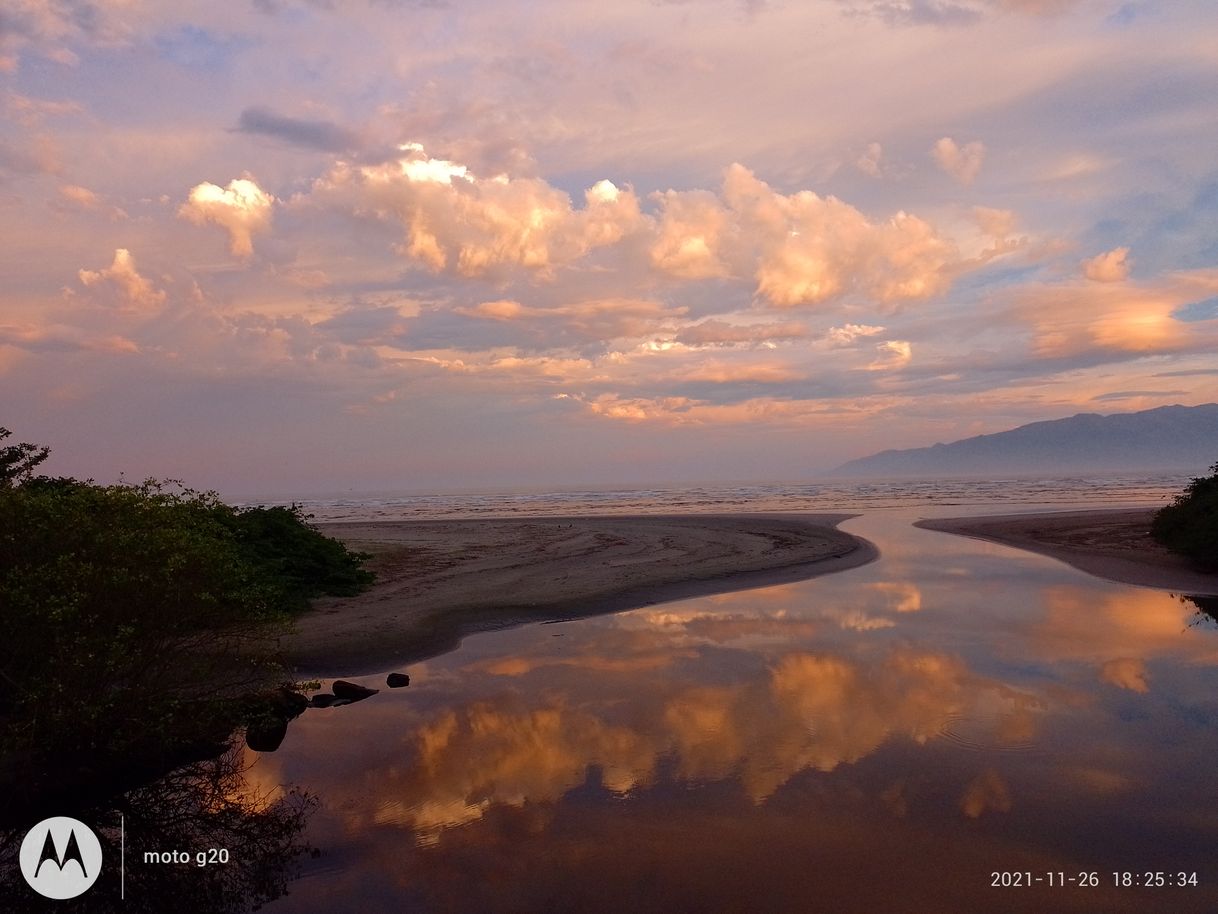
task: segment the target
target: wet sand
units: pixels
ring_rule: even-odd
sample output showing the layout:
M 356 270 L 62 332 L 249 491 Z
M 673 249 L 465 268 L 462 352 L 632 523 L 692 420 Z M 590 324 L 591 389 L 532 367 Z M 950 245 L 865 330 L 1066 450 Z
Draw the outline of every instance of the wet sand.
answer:
M 1016 547 L 1052 557 L 1098 577 L 1113 581 L 1197 595 L 1218 595 L 1218 576 L 1197 571 L 1183 558 L 1173 554 L 1150 538 L 1149 531 L 1154 509 L 1115 509 L 1094 511 L 918 520 L 917 527 L 976 538 Z
M 864 564 L 879 555 L 872 544 L 833 528 L 850 514 L 817 515 L 637 516 L 367 522 L 318 524 L 322 531 L 374 556 L 369 565 L 379 576 L 371 590 L 355 598 L 319 600 L 279 644 L 289 664 L 300 678 L 341 676 L 377 672 L 452 648 L 466 635 L 527 622 L 583 617 L 683 598 L 799 580 Z

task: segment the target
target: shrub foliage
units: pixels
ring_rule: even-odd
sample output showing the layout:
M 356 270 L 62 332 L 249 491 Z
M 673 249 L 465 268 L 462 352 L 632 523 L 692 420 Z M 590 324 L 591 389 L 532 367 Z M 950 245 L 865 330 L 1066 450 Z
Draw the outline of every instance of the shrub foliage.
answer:
M 268 635 L 319 594 L 350 595 L 366 588 L 372 579 L 356 555 L 310 526 L 298 507 L 234 509 L 213 493 L 194 491 L 172 482 L 104 486 L 72 479 L 35 477 L 30 472 L 45 456 L 45 450 L 24 444 L 0 449 L 0 686 L 0 782 L 29 778 L 48 759 L 71 760 L 83 777 L 137 757 L 153 767 L 192 746 L 222 741 L 238 721 L 245 694 L 286 678 L 271 660 Z M 62 765 L 56 764 L 46 777 L 63 779 Z
M 1218 462 L 1211 469 L 1211 475 L 1194 479 L 1174 501 L 1157 512 L 1154 518 L 1151 531 L 1153 538 L 1173 551 L 1187 557 L 1200 569 L 1218 573 Z

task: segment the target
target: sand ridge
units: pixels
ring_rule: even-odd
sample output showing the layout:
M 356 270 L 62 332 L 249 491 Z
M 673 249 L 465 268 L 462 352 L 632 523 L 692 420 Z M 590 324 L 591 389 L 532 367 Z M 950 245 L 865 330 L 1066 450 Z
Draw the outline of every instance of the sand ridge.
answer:
M 280 645 L 297 676 L 350 675 L 378 671 L 451 648 L 466 634 L 531 621 L 578 617 L 700 595 L 801 579 L 866 563 L 879 554 L 870 543 L 833 528 L 851 514 L 814 515 L 660 515 L 319 523 L 322 531 L 374 556 L 369 565 L 379 574 L 373 589 L 355 598 L 318 600 Z
M 1151 538 L 1149 532 L 1155 509 L 1114 509 L 1049 513 L 925 519 L 914 524 L 920 528 L 977 538 L 1023 549 L 1055 558 L 1083 571 L 1108 580 L 1196 595 L 1218 595 L 1218 576 L 1197 571 L 1183 558 L 1172 553 Z

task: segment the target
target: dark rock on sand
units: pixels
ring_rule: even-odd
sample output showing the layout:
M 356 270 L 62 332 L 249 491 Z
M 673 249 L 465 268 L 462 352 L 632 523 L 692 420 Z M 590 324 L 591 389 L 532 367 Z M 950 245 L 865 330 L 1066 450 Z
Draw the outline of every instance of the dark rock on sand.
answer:
M 380 690 L 370 688 L 343 680 L 334 681 L 331 687 L 334 694 L 337 698 L 352 701 L 362 700 L 376 693 Z
M 408 686 L 410 682 L 409 675 L 402 673 L 394 672 L 387 675 L 387 685 L 391 688 L 398 688 Z
M 287 720 L 280 719 L 262 723 L 249 727 L 246 733 L 246 742 L 250 749 L 259 752 L 269 753 L 278 749 L 286 735 L 288 724 Z

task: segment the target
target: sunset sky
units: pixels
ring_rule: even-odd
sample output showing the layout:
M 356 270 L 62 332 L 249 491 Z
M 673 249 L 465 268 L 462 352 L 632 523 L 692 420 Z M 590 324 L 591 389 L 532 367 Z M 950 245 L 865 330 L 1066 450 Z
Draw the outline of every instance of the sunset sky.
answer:
M 0 424 L 55 451 L 49 471 L 99 479 L 173 477 L 231 494 L 732 480 L 798 480 L 883 447 L 919 446 L 1082 412 L 1117 412 L 1218 399 L 1218 7 L 1210 0 L 658 0 L 497 2 L 493 0 L 2 0 L 0 29 Z

